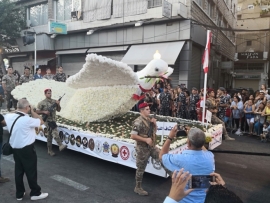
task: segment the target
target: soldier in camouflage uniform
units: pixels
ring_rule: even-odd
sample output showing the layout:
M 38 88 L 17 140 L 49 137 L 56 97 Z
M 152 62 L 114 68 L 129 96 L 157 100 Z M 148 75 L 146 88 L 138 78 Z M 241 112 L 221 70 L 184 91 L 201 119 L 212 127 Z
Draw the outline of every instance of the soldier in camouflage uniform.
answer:
M 182 88 L 182 90 L 180 94 L 179 93 L 178 104 L 178 117 L 181 118 L 186 119 L 187 117 L 187 110 L 186 95 L 185 93 L 186 89 L 184 88 Z
M 198 119 L 197 114 L 197 110 L 196 105 L 200 99 L 199 97 L 197 88 L 193 87 L 192 90 L 192 94 L 190 96 L 190 105 L 189 109 L 190 117 L 191 120 L 195 120 L 197 121 Z
M 50 127 L 50 122 L 56 122 L 56 111 L 60 112 L 61 108 L 60 106 L 60 102 L 57 100 L 51 99 L 51 89 L 45 89 L 44 92 L 46 97 L 47 98 L 38 103 L 38 104 L 36 112 L 39 114 L 49 115 L 48 116 L 45 122 L 45 119 L 44 121 L 46 126 L 48 130 L 47 143 L 48 150 L 48 154 L 51 156 L 54 156 L 55 154 L 52 150 L 52 139 L 53 137 L 59 146 L 59 151 L 60 151 L 64 150 L 67 146 L 68 145 L 63 145 L 61 140 L 59 136 L 59 134 L 57 130 L 57 126 L 54 128 Z M 55 102 L 57 105 L 56 109 L 53 110 L 52 114 L 48 111 L 49 107 L 53 105 Z
M 209 90 L 208 88 L 208 97 L 205 104 L 205 108 L 211 112 L 212 113 L 211 122 L 213 124 L 222 124 L 223 126 L 223 134 L 225 138 L 225 140 L 236 140 L 233 138 L 229 137 L 229 136 L 226 130 L 224 122 L 217 117 L 216 115 L 218 111 L 217 106 L 218 108 L 218 104 L 215 99 L 215 94 L 214 90 L 210 88 Z
M 218 90 L 219 103 L 218 104 L 218 112 L 217 114 L 219 119 L 223 121 L 224 121 L 225 116 L 226 112 L 226 110 L 228 103 L 228 99 L 225 94 L 225 90 L 226 92 L 225 88 L 221 87 Z
M 10 110 L 10 100 L 12 100 L 13 107 L 16 109 L 17 107 L 17 100 L 14 99 L 11 93 L 12 90 L 18 85 L 16 77 L 13 73 L 13 67 L 10 66 L 8 69 L 8 73 L 7 74 L 3 76 L 2 80 L 2 84 L 3 88 L 7 103 L 7 108 L 9 112 Z
M 172 99 L 171 95 L 168 91 L 168 89 L 165 85 L 164 90 L 160 95 L 160 109 L 159 114 L 165 116 L 170 116 L 170 108 Z
M 33 76 L 34 75 L 30 74 L 30 68 L 29 67 L 25 67 L 24 73 L 25 74 L 21 76 L 19 80 L 19 84 L 22 85 L 24 83 L 26 83 L 33 80 Z
M 48 68 L 46 70 L 46 75 L 43 76 L 43 78 L 49 80 L 53 80 L 54 76 L 55 75 L 51 74 L 51 70 L 52 69 Z
M 155 133 L 157 129 L 156 124 L 156 119 L 152 117 L 151 121 L 149 117 L 150 113 L 150 109 L 147 103 L 143 103 L 139 105 L 140 114 L 141 114 L 138 118 L 134 120 L 132 129 L 131 134 L 131 139 L 136 140 L 136 154 L 137 152 L 136 161 L 136 167 L 137 165 L 136 175 L 135 180 L 136 178 L 136 186 L 134 190 L 134 192 L 140 195 L 148 195 L 148 192 L 142 189 L 141 185 L 143 177 L 148 160 L 150 156 L 158 162 L 160 162 L 159 159 L 159 151 L 160 151 L 156 146 L 155 148 L 156 135 Z M 152 138 L 147 136 L 150 128 L 150 122 L 154 125 Z
M 66 81 L 66 76 L 64 72 L 63 74 L 63 67 L 59 66 L 58 69 L 58 73 L 56 73 L 56 76 L 55 74 L 54 79 L 55 81 L 64 82 Z

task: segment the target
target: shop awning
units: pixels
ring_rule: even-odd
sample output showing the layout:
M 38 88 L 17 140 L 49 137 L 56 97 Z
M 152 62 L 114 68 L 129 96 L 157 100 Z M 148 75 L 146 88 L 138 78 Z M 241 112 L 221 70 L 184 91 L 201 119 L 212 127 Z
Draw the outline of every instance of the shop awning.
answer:
M 87 52 L 88 53 L 93 53 L 108 52 L 113 52 L 122 51 L 126 51 L 128 47 L 129 46 L 118 46 L 116 47 L 107 47 L 93 48 L 89 48 Z
M 136 45 L 132 45 L 122 60 L 122 62 L 123 62 L 130 65 L 145 65 L 149 63 L 153 58 L 153 56 L 155 53 L 157 49 L 161 55 L 161 59 L 162 59 L 170 65 L 176 64 L 175 63 L 175 62 L 185 42 L 186 41 L 177 41 L 179 42 L 158 43 L 152 44 Z
M 36 65 L 47 65 L 48 63 L 48 61 L 55 59 L 53 58 L 45 58 L 43 59 L 37 59 L 36 61 Z M 33 59 L 25 61 L 25 64 L 32 65 L 34 65 L 35 61 Z
M 58 51 L 57 50 L 56 55 L 61 55 L 76 54 L 85 54 L 86 53 L 88 49 L 79 49 L 75 50 L 70 50 Z

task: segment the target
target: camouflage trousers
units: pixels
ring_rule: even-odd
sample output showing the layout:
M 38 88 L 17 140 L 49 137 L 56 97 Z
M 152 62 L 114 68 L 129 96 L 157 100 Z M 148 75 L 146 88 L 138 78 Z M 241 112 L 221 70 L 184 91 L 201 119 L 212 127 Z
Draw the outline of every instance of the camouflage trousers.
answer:
M 62 142 L 59 136 L 59 134 L 57 130 L 57 128 L 53 129 L 53 130 L 49 127 L 47 121 L 45 124 L 47 129 L 50 129 L 48 130 L 47 141 L 47 147 L 52 147 L 52 139 L 54 138 L 58 145 L 61 145 Z
M 161 106 L 159 113 L 161 115 L 166 116 L 170 116 L 170 107 L 163 107 Z
M 149 148 L 146 146 L 137 146 L 136 149 L 137 156 L 136 157 L 136 164 L 137 168 L 136 172 L 136 176 L 135 178 L 138 183 L 138 181 L 140 182 L 142 181 L 144 172 L 147 165 L 148 160 L 150 156 L 157 162 L 161 162 L 159 160 L 159 154 L 160 150 L 156 147 L 153 147 Z
M 190 115 L 190 120 L 194 120 L 197 121 L 198 120 L 197 115 L 197 111 L 195 110 L 190 110 L 190 114 L 189 117 Z
M 17 108 L 17 100 L 13 98 L 13 94 L 12 96 L 11 91 L 7 91 L 6 98 L 7 105 L 6 103 L 7 107 L 7 109 L 8 109 L 12 108 L 13 105 L 13 108 L 18 109 Z M 12 101 L 12 106 L 11 103 L 11 99 Z
M 211 119 L 211 123 L 214 124 L 222 124 L 223 128 L 223 130 L 222 131 L 224 132 L 222 132 L 224 136 L 225 135 L 229 135 L 228 134 L 226 130 L 224 122 L 217 117 L 218 116 L 212 115 Z

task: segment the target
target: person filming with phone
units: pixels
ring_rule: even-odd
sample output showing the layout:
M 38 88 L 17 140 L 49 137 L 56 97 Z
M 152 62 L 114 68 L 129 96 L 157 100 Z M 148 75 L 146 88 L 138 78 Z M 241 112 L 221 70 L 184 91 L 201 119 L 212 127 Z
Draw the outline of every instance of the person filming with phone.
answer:
M 197 128 L 192 128 L 188 131 L 187 138 L 187 142 L 188 150 L 184 150 L 181 154 L 169 154 L 170 145 L 173 140 L 176 136 L 178 131 L 178 126 L 176 125 L 171 131 L 160 152 L 159 157 L 163 164 L 165 168 L 171 171 L 180 170 L 178 169 L 184 168 L 184 170 L 189 172 L 193 176 L 208 176 L 215 171 L 215 167 L 214 156 L 212 152 L 207 151 L 204 147 L 205 139 L 205 133 L 201 130 Z M 180 203 L 199 203 L 204 202 L 206 195 L 205 190 L 207 189 L 202 187 L 201 188 L 197 188 L 181 200 Z M 191 184 L 186 184 L 186 190 L 193 188 Z

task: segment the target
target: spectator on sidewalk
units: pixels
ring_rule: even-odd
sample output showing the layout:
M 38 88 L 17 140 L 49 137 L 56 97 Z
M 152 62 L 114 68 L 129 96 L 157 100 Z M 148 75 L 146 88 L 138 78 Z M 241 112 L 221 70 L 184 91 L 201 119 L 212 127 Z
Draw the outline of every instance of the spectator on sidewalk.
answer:
M 41 189 L 37 182 L 37 158 L 36 151 L 34 145 L 36 135 L 35 128 L 39 128 L 44 122 L 40 116 L 34 112 L 30 106 L 29 102 L 25 99 L 20 99 L 17 104 L 18 110 L 16 114 L 7 114 L 5 118 L 8 130 L 10 131 L 13 124 L 16 119 L 17 119 L 16 123 L 14 124 L 12 134 L 9 142 L 13 150 L 13 155 L 15 163 L 15 174 L 16 192 L 16 196 L 17 200 L 22 200 L 25 193 L 25 189 L 23 179 L 25 173 L 31 190 L 30 194 L 31 200 L 37 200 L 46 198 L 48 195 L 48 193 L 41 193 Z M 31 117 L 27 114 L 30 113 Z M 22 116 L 19 118 L 17 117 Z
M 54 76 L 55 75 L 51 74 L 51 69 L 50 68 L 46 68 L 46 74 L 42 77 L 45 79 L 49 80 L 53 80 Z
M 34 75 L 34 80 L 38 79 L 42 79 L 43 78 L 41 74 L 41 68 L 37 68 L 36 71 L 36 73 Z
M 215 169 L 215 164 L 214 157 L 213 153 L 208 151 L 203 147 L 205 142 L 205 133 L 201 130 L 197 128 L 191 128 L 188 133 L 187 138 L 187 142 L 188 150 L 183 151 L 182 154 L 169 154 L 170 145 L 172 141 L 176 136 L 177 130 L 177 124 L 171 131 L 160 152 L 159 157 L 163 164 L 165 168 L 171 171 L 180 170 L 178 169 L 184 168 L 185 171 L 189 171 L 190 174 L 195 175 L 208 174 L 212 173 Z M 195 190 L 185 197 L 179 202 L 184 203 L 200 203 L 204 201 L 206 195 L 205 190 Z M 185 187 L 188 189 L 188 186 Z
M 243 108 L 243 102 L 241 100 L 238 96 L 234 96 L 233 99 L 233 101 L 231 105 L 232 113 L 232 124 L 235 128 L 236 126 L 237 132 L 236 130 L 235 134 L 238 135 L 242 134 L 240 127 L 240 120 L 242 116 Z
M 6 125 L 4 118 L 2 114 L 0 114 L 0 150 L 2 149 L 3 137 L 3 126 L 7 126 Z M 11 179 L 2 176 L 1 169 L 1 154 L 3 153 L 0 153 L 0 183 L 3 183 L 11 181 L 9 180 Z
M 265 116 L 262 116 L 262 113 L 265 107 L 265 106 L 262 102 L 257 109 L 256 109 L 254 113 L 255 115 L 255 124 L 254 126 L 255 132 L 257 135 L 258 137 L 261 134 L 263 125 L 265 121 Z

